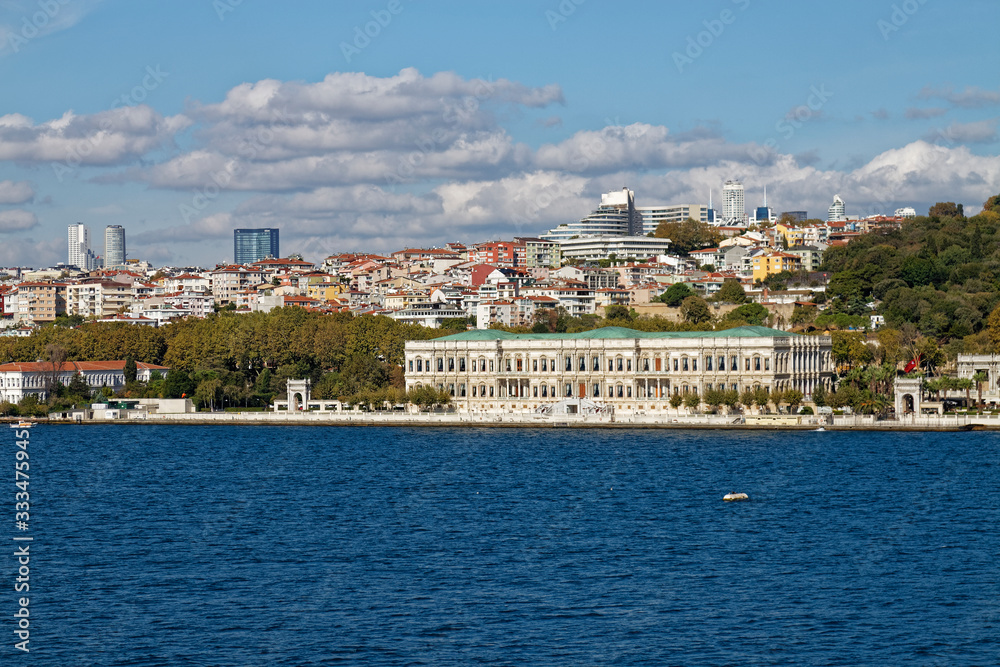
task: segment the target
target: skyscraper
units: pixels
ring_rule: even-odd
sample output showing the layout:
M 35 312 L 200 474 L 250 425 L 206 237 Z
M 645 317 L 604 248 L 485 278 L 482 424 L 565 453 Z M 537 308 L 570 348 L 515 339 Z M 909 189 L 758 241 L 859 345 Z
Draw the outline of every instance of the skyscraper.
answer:
M 119 225 L 108 225 L 105 230 L 104 268 L 108 268 L 119 267 L 125 265 L 126 255 L 125 231 L 123 227 Z
M 744 198 L 744 186 L 738 181 L 729 180 L 725 182 L 723 189 L 723 196 L 724 200 L 723 209 L 723 219 L 727 222 L 743 222 L 746 218 Z
M 234 229 L 234 264 L 249 264 L 263 259 L 267 257 L 280 257 L 279 246 L 279 230 L 275 228 L 261 228 L 257 229 Z
M 846 219 L 846 208 L 845 203 L 838 193 L 836 194 L 832 203 L 828 210 L 828 222 L 834 222 Z
M 76 223 L 68 226 L 68 257 L 67 264 L 78 268 L 84 271 L 91 271 L 94 267 L 94 254 L 90 248 L 89 229 L 82 223 Z

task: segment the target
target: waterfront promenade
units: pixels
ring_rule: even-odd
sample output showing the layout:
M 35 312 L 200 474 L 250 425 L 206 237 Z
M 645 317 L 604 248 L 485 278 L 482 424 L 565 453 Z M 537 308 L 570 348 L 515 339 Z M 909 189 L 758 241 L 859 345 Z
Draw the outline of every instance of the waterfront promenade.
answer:
M 892 431 L 901 430 L 928 431 L 1000 430 L 1000 415 L 906 416 L 900 419 L 879 419 L 865 415 L 827 416 L 819 415 L 648 415 L 636 414 L 624 416 L 602 415 L 543 415 L 519 412 L 500 414 L 457 412 L 358 412 L 322 412 L 206 412 L 182 414 L 146 414 L 142 418 L 124 419 L 95 419 L 74 422 L 69 420 L 41 420 L 41 423 L 82 425 L 93 424 L 171 424 L 365 426 L 459 427 L 476 426 L 578 428 L 680 428 L 717 429 L 848 430 Z

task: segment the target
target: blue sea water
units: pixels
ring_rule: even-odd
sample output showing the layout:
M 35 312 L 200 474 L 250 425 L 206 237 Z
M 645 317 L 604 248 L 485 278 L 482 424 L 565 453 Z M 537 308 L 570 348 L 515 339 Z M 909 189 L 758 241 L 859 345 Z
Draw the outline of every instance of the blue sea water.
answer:
M 892 433 L 169 426 L 45 426 L 32 430 L 31 654 L 12 649 L 14 594 L 4 582 L 1 664 L 18 665 L 1000 665 L 1000 435 L 989 433 Z M 749 503 L 723 503 L 729 490 L 749 493 Z

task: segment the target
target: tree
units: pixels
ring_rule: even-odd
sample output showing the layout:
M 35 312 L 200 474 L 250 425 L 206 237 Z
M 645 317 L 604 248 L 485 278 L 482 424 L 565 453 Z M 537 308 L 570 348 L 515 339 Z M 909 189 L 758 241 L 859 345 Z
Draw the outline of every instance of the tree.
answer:
M 717 246 L 722 239 L 720 232 L 712 226 L 690 218 L 680 223 L 661 222 L 654 233 L 656 238 L 665 238 L 670 240 L 674 251 L 682 255 L 687 255 L 690 251 L 713 246 Z
M 711 312 L 705 300 L 697 296 L 689 296 L 683 300 L 680 306 L 680 312 L 686 321 L 696 323 L 708 322 L 712 317 Z
M 468 322 L 466 318 L 445 318 L 441 324 L 441 328 L 450 330 L 465 331 L 468 329 Z
M 91 393 L 91 389 L 89 385 L 81 374 L 77 371 L 74 375 L 70 383 L 67 387 L 67 395 L 74 397 L 78 397 L 84 400 L 88 399 Z
M 749 303 L 741 306 L 726 314 L 722 319 L 727 322 L 744 322 L 749 325 L 754 325 L 758 326 L 763 325 L 771 313 L 763 305 L 756 303 Z
M 980 370 L 975 372 L 972 378 L 973 382 L 975 382 L 978 394 L 977 401 L 978 410 L 982 410 L 982 401 L 983 383 L 988 382 L 988 374 L 985 372 Z
M 745 409 L 749 409 L 753 407 L 755 396 L 755 392 L 751 389 L 748 388 L 739 393 L 739 403 L 744 406 Z
M 124 378 L 127 383 L 133 383 L 137 381 L 137 377 L 138 371 L 136 362 L 131 356 L 127 356 L 125 361 L 124 372 Z
M 967 410 L 970 403 L 970 392 L 974 385 L 973 379 L 969 378 L 958 378 L 955 382 L 955 388 L 959 390 L 964 390 L 965 394 L 965 404 Z
M 44 378 L 46 393 L 52 395 L 59 380 L 60 373 L 62 372 L 64 363 L 68 355 L 67 350 L 63 345 L 52 343 L 46 346 L 46 353 L 48 358 L 48 362 Z
M 605 318 L 609 320 L 630 320 L 632 319 L 630 311 L 626 306 L 618 305 L 605 306 Z
M 964 217 L 963 205 L 952 202 L 938 202 L 929 208 L 928 217 L 946 217 L 959 218 Z
M 670 405 L 675 409 L 679 408 L 684 401 L 684 397 L 678 393 L 674 393 L 670 398 Z
M 697 410 L 702 401 L 698 394 L 694 392 L 691 392 L 684 396 L 684 406 L 692 410 Z
M 658 297 L 658 300 L 672 307 L 678 307 L 686 298 L 696 295 L 693 289 L 685 283 L 679 282 L 672 285 Z
M 814 404 L 819 407 L 824 407 L 827 403 L 827 399 L 828 393 L 824 385 L 821 384 L 815 388 L 812 393 L 812 399 Z
M 731 279 L 727 279 L 712 298 L 715 302 L 743 304 L 747 302 L 748 298 L 742 284 L 737 280 Z
M 795 414 L 804 397 L 803 392 L 797 389 L 788 389 L 783 392 L 783 401 L 789 405 L 789 411 L 793 414 Z M 815 398 L 816 391 L 814 391 L 814 402 Z
M 725 400 L 724 391 L 719 389 L 709 389 L 704 392 L 704 397 L 703 402 L 715 413 L 723 404 Z

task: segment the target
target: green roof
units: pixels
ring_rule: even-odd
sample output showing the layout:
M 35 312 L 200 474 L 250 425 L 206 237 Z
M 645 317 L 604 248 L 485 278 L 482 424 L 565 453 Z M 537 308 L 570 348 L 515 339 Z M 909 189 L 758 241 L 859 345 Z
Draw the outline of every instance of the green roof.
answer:
M 623 327 L 612 326 L 577 333 L 543 334 L 534 333 L 518 334 L 492 329 L 478 329 L 434 339 L 436 341 L 470 341 L 505 340 L 623 339 L 701 338 L 712 337 L 787 337 L 799 335 L 763 326 L 743 326 L 720 331 L 698 331 L 654 332 L 640 331 Z

